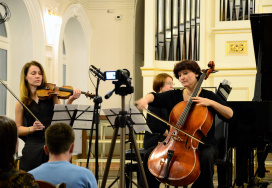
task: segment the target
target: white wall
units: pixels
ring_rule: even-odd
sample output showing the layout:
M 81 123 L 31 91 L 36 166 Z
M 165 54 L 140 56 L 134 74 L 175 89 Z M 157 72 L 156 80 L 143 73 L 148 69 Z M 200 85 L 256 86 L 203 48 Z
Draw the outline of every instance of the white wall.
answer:
M 7 0 L 3 1 L 8 5 L 11 15 L 10 21 L 6 22 L 9 42 L 8 61 L 8 82 L 9 86 L 19 98 L 19 91 L 20 75 L 21 69 L 25 63 L 30 61 L 35 60 L 39 61 L 43 64 L 43 61 L 40 60 L 45 58 L 41 56 L 46 52 L 40 53 L 39 49 L 44 45 L 44 34 L 41 28 L 41 19 L 40 15 L 35 11 L 39 10 L 39 5 L 37 2 L 33 3 L 31 7 L 27 6 L 29 2 L 28 0 L 23 1 L 21 0 Z M 7 102 L 7 116 L 14 118 L 14 111 L 16 100 L 13 96 L 8 93 Z M 35 25 L 36 30 L 33 29 L 33 24 L 37 24 Z M 32 17 L 36 17 L 33 21 Z M 33 36 L 37 36 L 34 40 Z M 37 38 L 41 40 L 39 42 Z
M 124 9 L 117 10 L 113 10 L 109 14 L 107 10 L 111 10 L 110 7 L 105 6 L 105 8 L 97 10 L 90 10 L 90 20 L 93 31 L 92 35 L 91 48 L 91 59 L 90 64 L 95 66 L 103 71 L 115 71 L 119 69 L 127 69 L 130 71 L 130 75 L 133 79 L 133 83 L 135 78 L 133 69 L 134 65 L 134 34 L 133 36 L 134 22 L 133 7 L 129 7 Z M 120 107 L 121 103 L 121 96 L 113 94 L 110 99 L 106 100 L 104 99 L 104 95 L 113 90 L 115 86 L 110 80 L 100 83 L 99 91 L 99 95 L 103 97 L 102 108 Z M 126 104 L 128 104 L 130 96 L 126 96 Z M 121 20 L 117 20 L 116 18 L 117 14 L 121 16 Z M 96 79 L 92 75 L 91 78 L 96 85 Z M 91 92 L 96 89 L 92 86 L 91 86 Z

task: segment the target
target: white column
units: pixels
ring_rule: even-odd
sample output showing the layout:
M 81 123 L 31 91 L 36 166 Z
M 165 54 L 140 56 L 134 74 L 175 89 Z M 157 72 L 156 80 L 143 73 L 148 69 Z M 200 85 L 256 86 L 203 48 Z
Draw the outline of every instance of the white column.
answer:
M 142 70 L 143 82 L 143 95 L 144 97 L 147 93 L 152 91 L 153 78 L 155 70 L 154 66 L 155 56 L 155 0 L 148 0 L 146 1 L 145 2 L 145 27 L 144 48 L 144 66 L 140 69 Z
M 145 38 L 144 36 L 145 41 L 144 58 L 144 68 L 153 68 L 153 63 L 155 59 L 155 0 L 147 0 L 149 1 L 145 1 Z

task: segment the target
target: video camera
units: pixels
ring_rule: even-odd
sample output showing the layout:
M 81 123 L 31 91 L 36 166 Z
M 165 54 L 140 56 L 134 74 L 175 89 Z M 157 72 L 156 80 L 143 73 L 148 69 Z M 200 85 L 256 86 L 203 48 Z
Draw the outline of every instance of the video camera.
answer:
M 115 93 L 121 95 L 125 95 L 130 94 L 134 92 L 134 88 L 131 86 L 131 82 L 130 73 L 127 69 L 120 69 L 116 71 L 106 71 L 104 72 L 104 76 L 106 80 L 118 80 L 113 82 L 115 85 Z M 125 85 L 125 87 L 120 87 L 123 85 Z
M 113 71 L 106 71 L 104 72 L 104 76 L 106 80 L 127 80 L 129 78 L 130 74 L 128 70 L 126 69 L 119 69 L 121 70 Z

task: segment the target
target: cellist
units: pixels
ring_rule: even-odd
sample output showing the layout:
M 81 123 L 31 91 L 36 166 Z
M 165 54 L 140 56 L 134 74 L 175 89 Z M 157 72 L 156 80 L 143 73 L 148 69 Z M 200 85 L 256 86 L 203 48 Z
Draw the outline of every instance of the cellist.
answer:
M 148 114 L 147 115 L 147 123 L 149 127 L 152 132 L 152 134 L 147 131 L 145 133 L 143 147 L 144 145 L 145 153 L 143 163 L 145 173 L 149 187 L 155 188 L 159 188 L 161 183 L 149 172 L 147 164 L 148 163 L 148 159 L 151 153 L 158 144 L 160 142 L 164 141 L 166 137 L 168 134 L 170 127 L 166 124 L 162 122 L 154 117 Z M 170 75 L 166 73 L 160 73 L 154 77 L 153 84 L 153 88 L 154 92 L 159 93 L 165 92 L 171 90 L 173 90 L 173 77 Z M 150 106 L 149 105 L 148 110 L 160 116 L 160 117 L 164 119 L 168 119 L 168 114 L 166 110 L 167 109 L 159 108 L 154 108 Z
M 24 109 L 22 105 L 17 101 L 15 108 L 15 120 L 18 130 L 19 136 L 26 136 L 25 145 L 22 152 L 22 156 L 20 160 L 20 169 L 26 171 L 32 170 L 43 163 L 48 161 L 48 157 L 45 153 L 43 148 L 45 144 L 44 131 L 50 124 L 53 116 L 54 105 L 61 103 L 57 96 L 44 100 L 39 99 L 36 92 L 39 86 L 43 86 L 46 82 L 46 77 L 45 72 L 41 64 L 35 61 L 32 61 L 25 64 L 21 70 L 20 85 L 20 97 L 21 101 L 25 104 L 40 121 L 36 121 L 32 115 L 28 111 Z M 71 104 L 75 100 L 80 97 L 81 92 L 79 89 L 75 89 L 73 95 L 67 100 L 66 104 Z
M 173 71 L 175 76 L 181 83 L 185 88 L 181 90 L 173 90 L 161 93 L 151 93 L 140 99 L 135 102 L 139 110 L 146 109 L 147 105 L 158 108 L 162 107 L 166 108 L 169 114 L 175 105 L 182 101 L 188 101 L 190 98 L 197 84 L 199 78 L 202 73 L 199 66 L 196 61 L 190 60 L 183 60 L 175 65 Z M 198 149 L 200 154 L 199 157 L 201 172 L 197 180 L 193 183 L 192 188 L 212 188 L 214 187 L 213 183 L 214 165 L 218 151 L 215 145 L 216 143 L 214 135 L 215 128 L 214 121 L 212 126 L 208 133 L 207 137 L 203 137 L 202 141 L 205 142 L 205 145 L 201 144 L 200 143 Z M 212 113 L 213 117 L 218 113 L 219 118 L 225 121 L 232 119 L 233 115 L 233 110 L 227 106 L 226 102 L 213 92 L 204 89 L 200 89 L 196 97 L 192 97 L 192 101 L 201 105 L 206 106 L 211 113 Z

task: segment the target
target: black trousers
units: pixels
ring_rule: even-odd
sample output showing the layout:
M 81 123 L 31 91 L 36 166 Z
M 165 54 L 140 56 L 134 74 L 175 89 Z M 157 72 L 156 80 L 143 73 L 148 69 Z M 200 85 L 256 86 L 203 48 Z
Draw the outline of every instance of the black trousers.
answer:
M 162 182 L 159 182 L 153 174 L 151 174 L 148 168 L 148 159 L 150 155 L 155 148 L 156 146 L 152 147 L 151 147 L 145 150 L 145 156 L 144 154 L 143 164 L 146 177 L 148 184 L 149 187 L 155 188 L 159 188 L 161 183 Z
M 218 151 L 215 146 L 211 145 L 199 145 L 199 150 L 200 154 L 199 156 L 201 171 L 200 175 L 197 180 L 193 183 L 192 188 L 212 188 L 214 187 L 213 183 L 214 167 L 218 153 Z

